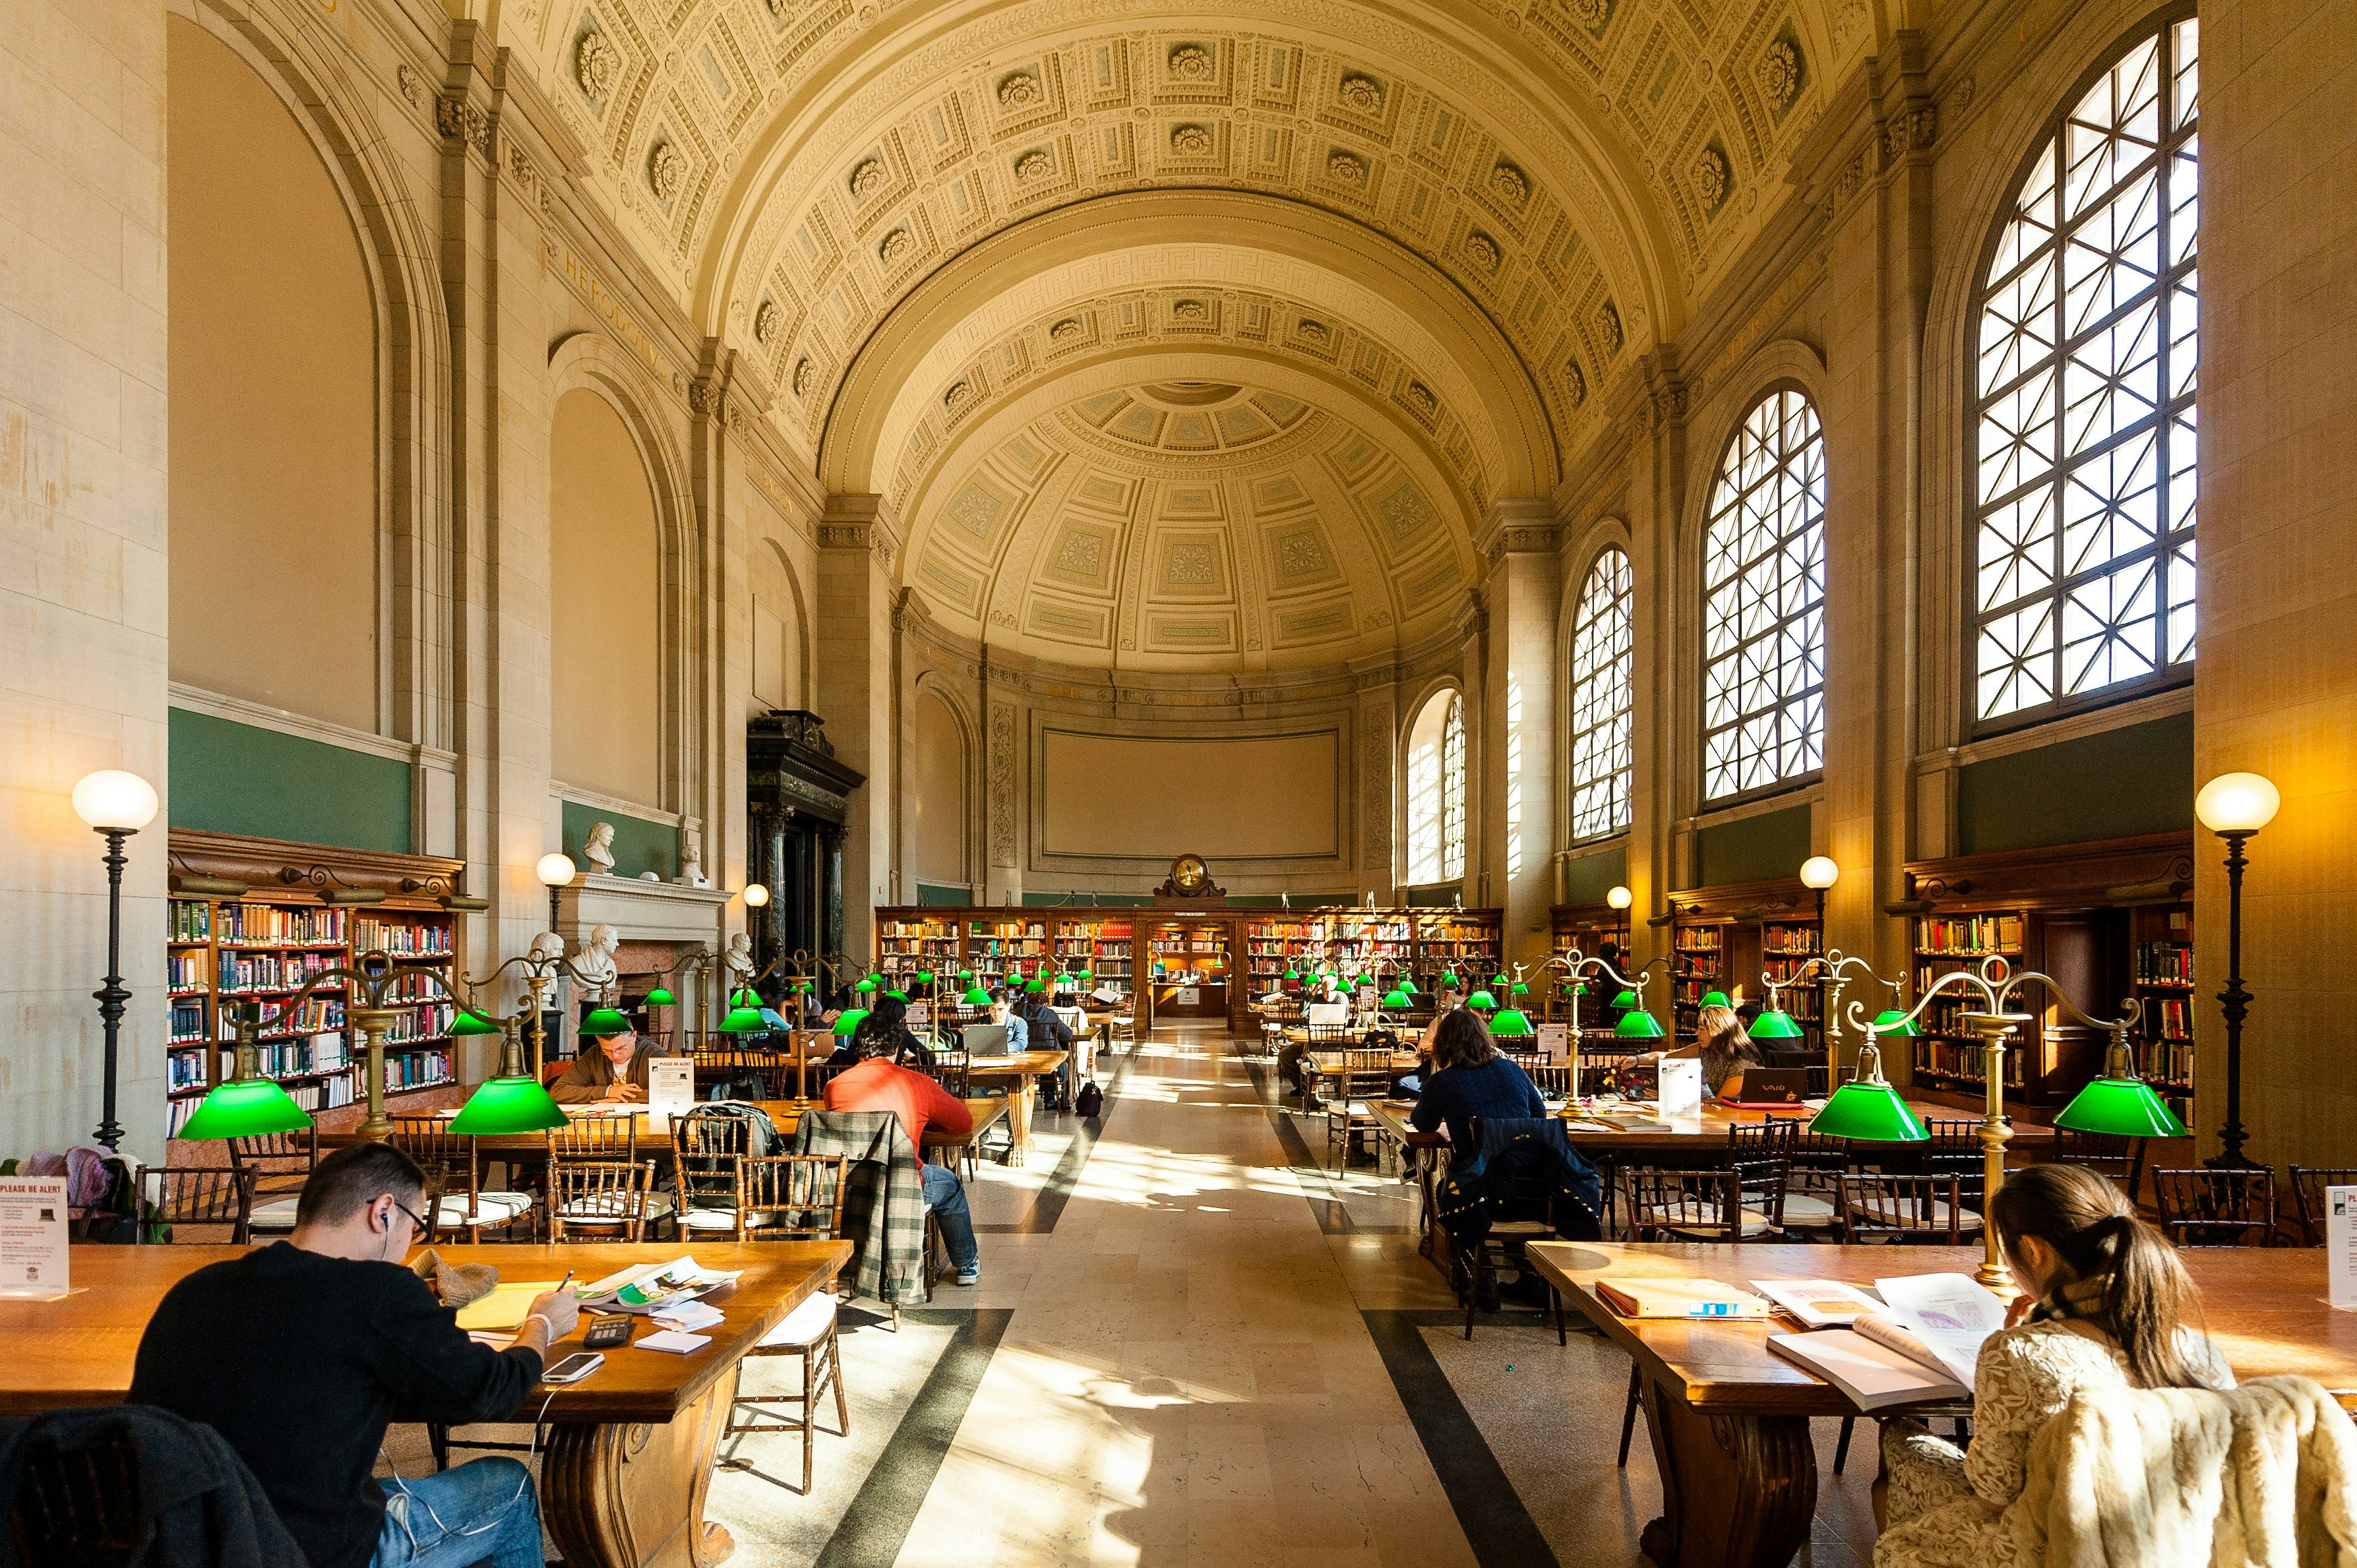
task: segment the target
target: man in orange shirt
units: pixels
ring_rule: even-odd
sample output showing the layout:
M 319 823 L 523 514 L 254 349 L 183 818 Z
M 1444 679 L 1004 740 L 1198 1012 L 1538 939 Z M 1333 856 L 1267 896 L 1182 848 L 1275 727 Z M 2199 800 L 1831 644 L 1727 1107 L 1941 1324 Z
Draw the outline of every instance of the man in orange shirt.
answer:
M 928 1125 L 961 1134 L 972 1132 L 972 1112 L 963 1101 L 949 1095 L 932 1077 L 899 1067 L 891 1059 L 896 1043 L 887 1033 L 854 1036 L 854 1048 L 862 1059 L 836 1075 L 823 1090 L 822 1103 L 829 1111 L 856 1112 L 890 1111 L 897 1115 L 919 1158 L 924 1201 L 936 1217 L 960 1286 L 974 1286 L 979 1280 L 979 1255 L 964 1189 L 952 1168 L 922 1162 L 922 1139 Z

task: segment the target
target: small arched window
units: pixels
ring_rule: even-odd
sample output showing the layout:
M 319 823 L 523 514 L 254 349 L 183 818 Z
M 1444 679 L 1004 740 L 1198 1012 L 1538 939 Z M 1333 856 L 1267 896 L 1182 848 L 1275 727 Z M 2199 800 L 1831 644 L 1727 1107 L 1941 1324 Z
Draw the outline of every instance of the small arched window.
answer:
M 1825 454 L 1818 415 L 1804 393 L 1788 388 L 1769 393 L 1751 410 L 1728 445 L 1710 499 L 1704 547 L 1703 798 L 1707 801 L 1749 793 L 1804 778 L 1822 768 L 1824 733 Z
M 2159 684 L 2185 673 L 2195 652 L 2195 423 L 2198 229 L 2197 21 L 2188 16 L 2142 34 L 2058 120 L 2009 208 L 1979 295 L 1973 431 L 1975 715 L 1983 722 L 2071 706 L 2123 686 Z
M 1415 886 L 1461 878 L 1464 869 L 1465 820 L 1465 751 L 1461 694 L 1446 690 L 1428 698 L 1411 730 L 1407 752 L 1407 884 Z
M 1570 722 L 1571 834 L 1575 840 L 1593 839 L 1624 830 L 1630 822 L 1633 754 L 1633 576 L 1627 554 L 1616 545 L 1599 553 L 1587 576 L 1576 607 L 1571 639 Z

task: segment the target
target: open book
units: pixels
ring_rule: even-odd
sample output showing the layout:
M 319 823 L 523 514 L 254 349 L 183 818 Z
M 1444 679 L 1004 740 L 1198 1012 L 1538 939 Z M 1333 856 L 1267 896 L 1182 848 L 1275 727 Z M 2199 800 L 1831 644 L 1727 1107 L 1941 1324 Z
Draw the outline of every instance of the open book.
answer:
M 1855 1286 L 1833 1280 L 1750 1280 L 1753 1288 L 1812 1329 L 1851 1326 L 1861 1316 L 1885 1312 L 1885 1304 Z
M 1863 1412 L 1895 1403 L 1971 1397 L 1982 1343 L 2005 1323 L 2005 1302 L 1965 1274 L 1942 1273 L 1877 1280 L 1876 1288 L 1889 1309 L 1855 1316 L 1850 1328 L 1804 1335 L 1770 1335 L 1770 1347 L 1843 1389 Z
M 576 1289 L 584 1307 L 592 1311 L 655 1314 L 673 1309 L 737 1280 L 737 1274 L 703 1270 L 691 1257 L 683 1256 L 667 1264 L 644 1265 L 627 1269 Z
M 1857 1328 L 1800 1334 L 1778 1333 L 1768 1336 L 1770 1348 L 1842 1391 L 1860 1411 L 1868 1412 L 1891 1405 L 1968 1398 L 1971 1390 L 1943 1371 L 1869 1336 L 1867 1326 L 1877 1319 L 1862 1318 Z

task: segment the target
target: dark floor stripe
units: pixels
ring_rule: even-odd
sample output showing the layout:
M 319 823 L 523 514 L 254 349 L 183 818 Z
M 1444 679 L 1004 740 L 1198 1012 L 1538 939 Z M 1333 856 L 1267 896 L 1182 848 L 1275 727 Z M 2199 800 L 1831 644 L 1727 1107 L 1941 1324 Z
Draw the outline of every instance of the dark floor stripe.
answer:
M 1053 1232 L 1102 1130 L 1103 1115 L 1095 1119 L 1080 1119 L 1050 1179 L 1022 1219 L 1006 1229 L 1013 1234 L 1041 1234 Z M 1143 1042 L 1134 1040 L 1104 1087 L 1107 1113 L 1122 1090 Z
M 952 1325 L 953 1335 L 818 1558 L 813 1568 L 890 1568 L 899 1555 L 1013 1313 L 1009 1308 L 946 1312 L 920 1309 L 903 1313 L 904 1319 L 920 1323 Z
M 1240 1057 L 1252 1079 L 1255 1092 L 1294 1171 L 1305 1178 L 1315 1176 L 1315 1182 L 1304 1178 L 1301 1188 L 1324 1235 L 1350 1234 L 1371 1229 L 1389 1232 L 1404 1231 L 1406 1228 L 1362 1227 L 1350 1215 L 1345 1200 L 1338 1197 L 1317 1197 L 1312 1192 L 1313 1185 L 1333 1190 L 1331 1176 L 1321 1161 L 1313 1155 L 1280 1097 L 1272 1090 L 1270 1067 L 1252 1055 Z
M 1416 1312 L 1367 1310 L 1361 1313 L 1480 1568 L 1551 1568 L 1558 1562 L 1423 1337 L 1417 1320 L 1436 1316 L 1461 1323 L 1461 1316 Z

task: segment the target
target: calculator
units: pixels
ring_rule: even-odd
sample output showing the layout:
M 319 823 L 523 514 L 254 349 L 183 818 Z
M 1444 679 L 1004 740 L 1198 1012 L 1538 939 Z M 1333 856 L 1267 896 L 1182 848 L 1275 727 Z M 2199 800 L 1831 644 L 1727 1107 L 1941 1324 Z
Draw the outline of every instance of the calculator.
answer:
M 630 1314 L 612 1314 L 597 1316 L 585 1337 L 584 1343 L 588 1348 L 600 1350 L 627 1346 L 631 1337 Z

